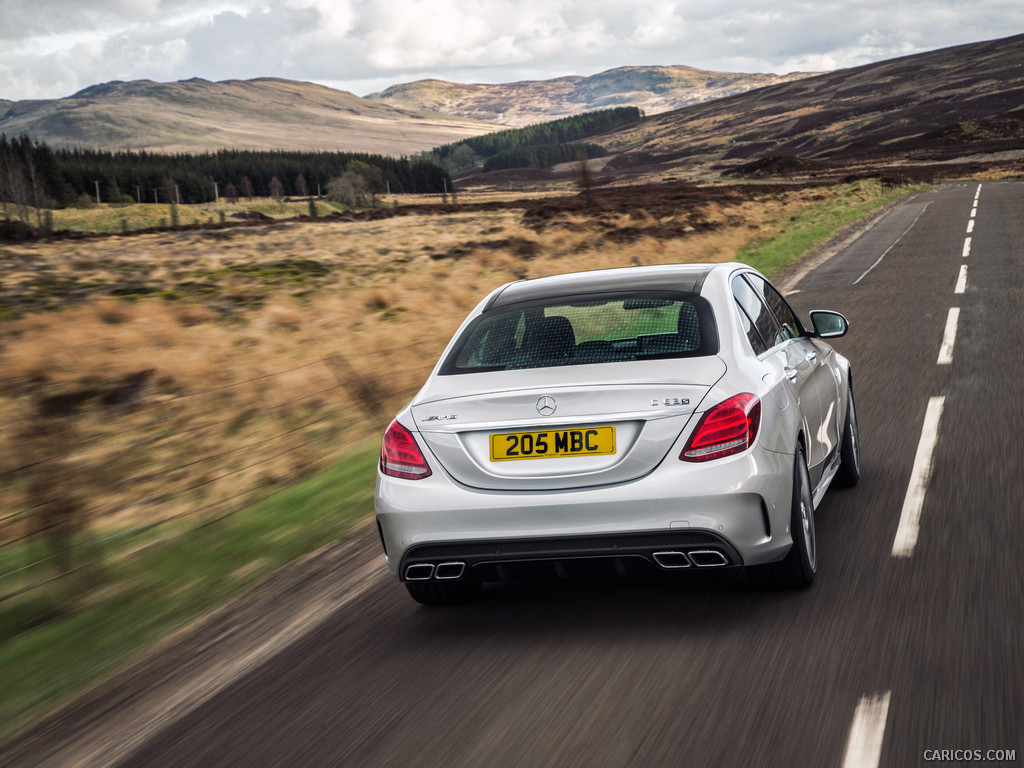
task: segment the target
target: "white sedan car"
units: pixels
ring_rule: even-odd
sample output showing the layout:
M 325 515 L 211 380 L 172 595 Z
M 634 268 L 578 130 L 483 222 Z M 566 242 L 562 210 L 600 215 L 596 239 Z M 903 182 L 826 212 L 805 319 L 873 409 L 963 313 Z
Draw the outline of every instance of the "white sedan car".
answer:
M 850 363 L 822 339 L 845 335 L 848 325 L 842 314 L 821 310 L 810 312 L 811 329 L 804 326 L 782 296 L 760 273 L 739 263 L 654 266 L 593 271 L 508 283 L 489 294 L 466 319 L 421 390 L 393 421 L 383 439 L 375 501 L 378 526 L 390 569 L 416 600 L 428 604 L 454 603 L 473 597 L 484 583 L 552 572 L 564 577 L 595 566 L 623 574 L 646 568 L 673 571 L 742 567 L 761 573 L 773 585 L 796 588 L 810 586 L 818 566 L 813 511 L 831 483 L 854 485 L 861 472 Z

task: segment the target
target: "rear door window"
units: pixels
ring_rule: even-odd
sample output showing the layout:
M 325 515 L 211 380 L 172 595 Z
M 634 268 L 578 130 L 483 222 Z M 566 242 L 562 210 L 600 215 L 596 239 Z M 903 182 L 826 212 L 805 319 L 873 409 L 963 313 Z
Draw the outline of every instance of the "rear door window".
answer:
M 742 276 L 736 276 L 732 282 L 733 294 L 739 309 L 741 324 L 755 353 L 759 355 L 765 352 L 775 344 L 779 333 L 779 329 L 761 296 Z
M 779 332 L 774 343 L 780 343 L 786 340 L 804 335 L 804 329 L 796 315 L 776 288 L 766 280 L 757 275 L 747 273 L 746 277 L 750 282 L 761 294 L 764 298 L 779 327 Z

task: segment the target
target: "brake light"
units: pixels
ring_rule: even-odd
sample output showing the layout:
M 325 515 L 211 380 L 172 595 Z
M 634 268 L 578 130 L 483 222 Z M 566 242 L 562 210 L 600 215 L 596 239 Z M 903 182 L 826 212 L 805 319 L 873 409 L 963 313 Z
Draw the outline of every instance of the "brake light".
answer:
M 396 421 L 392 421 L 383 438 L 380 459 L 380 469 L 383 474 L 393 477 L 414 480 L 426 478 L 432 474 L 423 454 L 411 433 Z
M 744 451 L 754 443 L 759 427 L 761 408 L 759 399 L 752 394 L 744 393 L 730 398 L 708 410 L 701 419 L 685 446 L 679 457 L 682 461 L 701 462 L 724 457 Z

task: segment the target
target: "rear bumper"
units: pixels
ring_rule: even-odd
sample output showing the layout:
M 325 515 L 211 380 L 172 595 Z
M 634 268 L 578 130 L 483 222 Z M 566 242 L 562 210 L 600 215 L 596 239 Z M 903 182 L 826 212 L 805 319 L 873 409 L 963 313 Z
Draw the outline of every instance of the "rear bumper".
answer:
M 780 560 L 793 545 L 789 528 L 793 457 L 756 449 L 750 453 L 699 466 L 668 461 L 647 476 L 631 482 L 595 488 L 538 492 L 487 491 L 462 486 L 441 470 L 424 480 L 411 481 L 378 476 L 376 500 L 377 518 L 391 573 L 400 580 L 408 580 L 410 566 L 417 566 L 411 574 L 414 580 L 433 579 L 440 564 L 442 578 L 501 579 L 516 564 L 593 560 L 645 561 L 657 564 L 656 553 L 667 553 L 659 566 L 666 569 L 753 565 Z
M 554 564 L 556 573 L 560 564 L 580 565 L 587 561 L 608 560 L 616 570 L 627 571 L 636 563 L 664 570 L 706 569 L 741 565 L 743 561 L 738 552 L 723 538 L 707 532 L 669 532 L 655 533 L 548 538 L 522 538 L 492 541 L 466 542 L 437 542 L 410 547 L 404 554 L 398 572 L 402 581 L 459 579 L 464 578 L 482 581 L 505 580 L 530 572 L 526 565 Z

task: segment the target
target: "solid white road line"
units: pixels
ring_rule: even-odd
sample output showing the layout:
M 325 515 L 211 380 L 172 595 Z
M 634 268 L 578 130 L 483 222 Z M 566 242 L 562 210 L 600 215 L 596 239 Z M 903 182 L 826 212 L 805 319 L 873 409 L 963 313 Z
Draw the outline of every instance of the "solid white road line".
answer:
M 965 293 L 968 267 L 966 264 L 962 264 L 960 270 L 954 293 L 957 294 L 961 294 Z
M 968 237 L 965 239 L 962 256 L 965 258 L 969 256 L 971 249 L 972 238 Z
M 951 364 L 952 362 L 960 309 L 956 307 L 950 309 L 948 315 L 943 337 L 937 361 L 937 365 Z
M 912 228 L 920 217 L 927 209 L 931 202 L 928 202 L 914 220 L 893 244 L 889 246 L 875 262 L 859 277 L 853 283 L 854 285 L 859 283 L 863 278 L 882 262 L 885 257 L 902 239 Z
M 857 706 L 849 734 L 842 766 L 846 768 L 876 768 L 879 764 L 884 735 L 891 692 L 886 692 L 862 697 Z
M 940 396 L 930 398 L 927 408 L 921 436 L 918 446 L 892 552 L 892 557 L 910 557 L 913 553 L 918 537 L 920 517 L 933 466 L 933 452 L 937 441 L 939 424 L 944 406 L 945 397 Z

